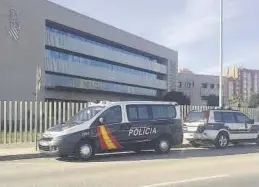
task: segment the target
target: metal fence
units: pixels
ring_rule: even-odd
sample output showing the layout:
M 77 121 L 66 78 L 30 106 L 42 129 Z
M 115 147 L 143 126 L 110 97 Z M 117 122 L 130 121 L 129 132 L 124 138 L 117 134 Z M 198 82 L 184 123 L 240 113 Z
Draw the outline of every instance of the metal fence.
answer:
M 87 103 L 58 102 L 38 102 L 16 101 L 0 101 L 0 144 L 32 142 L 39 138 L 44 131 L 58 123 L 61 123 L 67 120 L 76 113 L 87 106 Z M 183 119 L 187 115 L 189 111 L 193 110 L 204 109 L 208 109 L 211 107 L 203 106 L 181 106 L 181 114 Z M 247 114 L 251 118 L 255 119 L 255 121 L 259 121 L 259 110 L 255 109 L 241 108 L 240 110 Z

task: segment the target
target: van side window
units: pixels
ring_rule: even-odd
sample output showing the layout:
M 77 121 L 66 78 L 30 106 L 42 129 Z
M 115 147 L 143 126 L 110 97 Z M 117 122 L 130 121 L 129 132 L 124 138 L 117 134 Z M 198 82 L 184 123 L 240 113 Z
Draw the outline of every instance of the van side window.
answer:
M 131 121 L 135 121 L 138 120 L 138 116 L 137 107 L 133 106 L 132 106 L 128 108 L 128 119 L 129 117 Z
M 176 111 L 174 106 L 168 105 L 152 105 L 153 120 L 154 119 L 160 119 L 175 118 L 176 116 Z
M 143 120 L 148 119 L 148 110 L 147 106 L 138 106 L 138 119 Z
M 129 121 L 134 121 L 145 120 L 149 119 L 148 107 L 145 105 L 129 105 L 125 108 L 127 108 L 127 114 Z
M 119 106 L 114 106 L 110 108 L 105 111 L 101 117 L 103 117 L 104 121 L 104 123 L 108 124 L 119 123 L 122 121 L 122 114 L 121 107 Z

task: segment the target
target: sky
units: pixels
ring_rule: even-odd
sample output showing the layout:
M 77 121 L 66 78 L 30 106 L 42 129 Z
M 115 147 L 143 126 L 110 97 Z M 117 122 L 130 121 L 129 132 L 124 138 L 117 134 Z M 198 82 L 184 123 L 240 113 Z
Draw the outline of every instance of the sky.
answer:
M 178 64 L 179 68 L 187 68 L 196 73 L 217 75 L 219 71 L 220 12 L 220 0 L 124 0 L 49 0 L 51 1 L 78 12 L 121 29 L 172 49 L 178 51 Z M 245 68 L 255 69 L 259 69 L 259 0 L 223 0 L 223 68 L 236 64 Z

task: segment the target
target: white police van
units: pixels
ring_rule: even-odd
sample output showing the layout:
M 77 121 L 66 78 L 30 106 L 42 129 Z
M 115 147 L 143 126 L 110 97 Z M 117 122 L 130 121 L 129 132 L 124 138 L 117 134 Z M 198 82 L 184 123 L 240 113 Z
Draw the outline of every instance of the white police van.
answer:
M 90 159 L 94 154 L 106 152 L 128 150 L 139 152 L 143 149 L 155 149 L 156 152 L 161 153 L 168 153 L 172 145 L 178 145 L 183 143 L 183 136 L 180 112 L 180 107 L 177 103 L 171 102 L 132 101 L 126 101 L 124 102 L 101 102 L 97 104 L 92 103 L 86 108 L 82 110 L 69 120 L 63 124 L 59 124 L 47 130 L 39 141 L 39 148 L 41 152 L 58 154 L 61 157 L 66 157 L 72 155 L 85 160 Z
M 183 126 L 184 138 L 189 141 L 192 146 L 197 147 L 204 144 L 214 144 L 216 148 L 223 148 L 227 147 L 229 143 L 237 144 L 243 142 L 255 142 L 259 145 L 259 124 L 255 124 L 253 119 L 251 119 L 247 116 L 238 110 L 234 110 L 230 108 L 216 108 L 211 110 L 201 110 L 193 111 L 189 112 L 187 116 L 183 122 Z

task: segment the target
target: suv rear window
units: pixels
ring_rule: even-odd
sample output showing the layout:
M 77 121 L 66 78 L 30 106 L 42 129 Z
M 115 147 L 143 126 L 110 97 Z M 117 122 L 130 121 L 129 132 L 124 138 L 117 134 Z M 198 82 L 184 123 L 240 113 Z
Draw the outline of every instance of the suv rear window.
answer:
M 189 112 L 185 120 L 187 122 L 199 121 L 203 121 L 205 117 L 205 111 L 199 111 L 201 112 L 196 111 L 192 111 L 190 112 Z

